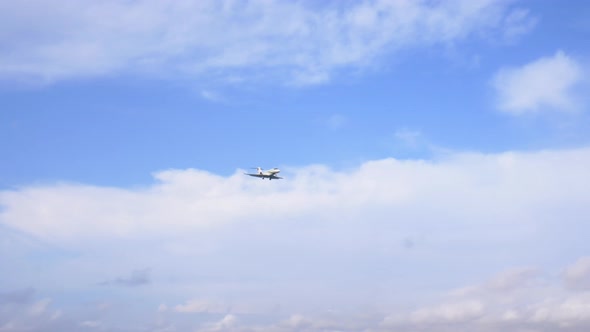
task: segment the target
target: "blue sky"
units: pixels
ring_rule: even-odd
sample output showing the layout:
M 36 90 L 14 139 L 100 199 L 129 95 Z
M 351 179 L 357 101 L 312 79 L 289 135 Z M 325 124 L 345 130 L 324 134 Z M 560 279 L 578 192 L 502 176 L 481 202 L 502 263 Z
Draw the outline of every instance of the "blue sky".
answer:
M 106 1 L 99 3 L 34 0 L 0 4 L 0 245 L 4 272 L 0 277 L 0 331 L 82 331 L 387 331 L 458 330 L 481 331 L 576 331 L 590 327 L 590 261 L 587 242 L 590 188 L 587 170 L 590 166 L 589 69 L 590 5 L 584 1 L 357 1 L 353 2 L 205 1 Z M 284 181 L 261 181 L 241 174 L 252 166 L 280 167 Z

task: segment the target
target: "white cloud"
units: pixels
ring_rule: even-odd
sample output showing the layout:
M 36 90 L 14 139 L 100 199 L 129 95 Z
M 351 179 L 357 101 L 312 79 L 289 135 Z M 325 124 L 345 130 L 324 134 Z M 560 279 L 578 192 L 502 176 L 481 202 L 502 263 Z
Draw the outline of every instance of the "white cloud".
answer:
M 509 7 L 505 1 L 483 1 L 421 2 L 388 0 L 355 2 L 335 6 L 310 2 L 256 1 L 185 1 L 164 2 L 149 0 L 134 1 L 112 0 L 90 3 L 68 0 L 57 3 L 46 0 L 29 0 L 0 3 L 0 41 L 8 51 L 0 54 L 0 77 L 38 81 L 53 81 L 71 78 L 118 74 L 122 72 L 136 71 L 164 76 L 181 74 L 226 79 L 234 76 L 270 79 L 297 84 L 315 84 L 325 82 L 340 68 L 367 66 L 383 55 L 405 47 L 451 43 L 471 36 L 489 33 L 512 36 L 527 32 L 534 23 L 526 11 Z
M 564 275 L 564 279 L 567 286 L 568 287 L 575 290 L 590 290 L 590 257 L 581 257 L 577 262 L 566 268 Z
M 542 58 L 517 68 L 505 68 L 500 70 L 493 79 L 493 85 L 498 95 L 499 105 L 500 110 L 517 115 L 549 109 L 559 111 L 570 111 L 575 110 L 579 107 L 577 97 L 574 90 L 583 78 L 581 65 L 562 51 L 558 51 L 554 56 Z
M 487 286 L 492 290 L 497 291 L 505 291 L 525 287 L 532 279 L 538 275 L 537 269 L 530 267 L 521 268 L 509 270 L 498 275 L 494 278 L 488 282 Z
M 533 310 L 530 321 L 538 323 L 551 323 L 561 327 L 579 326 L 582 322 L 583 326 L 590 327 L 590 297 L 586 294 L 582 294 L 580 295 L 574 295 L 566 297 L 563 299 L 557 299 L 545 300 L 544 303 L 537 304 Z
M 236 325 L 237 321 L 237 317 L 233 315 L 229 314 L 227 314 L 219 321 L 214 323 L 208 324 L 205 325 L 204 328 L 199 329 L 199 331 L 207 332 L 208 331 L 212 332 L 215 331 L 226 331 L 230 330 Z
M 443 304 L 432 308 L 425 308 L 419 309 L 410 314 L 410 321 L 411 321 L 417 324 L 431 323 L 453 323 L 473 320 L 480 317 L 484 311 L 484 307 L 482 303 L 477 301 L 464 301 L 460 302 Z

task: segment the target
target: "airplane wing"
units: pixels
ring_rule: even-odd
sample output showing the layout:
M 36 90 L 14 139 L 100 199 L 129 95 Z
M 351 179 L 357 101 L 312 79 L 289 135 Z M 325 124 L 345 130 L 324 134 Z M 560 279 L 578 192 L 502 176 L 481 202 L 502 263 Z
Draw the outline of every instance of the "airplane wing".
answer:
M 261 174 L 243 173 L 246 175 L 253 176 L 253 177 L 257 177 L 261 178 L 260 177 L 264 178 L 265 176 Z
M 264 178 L 262 179 L 267 178 L 271 180 L 274 179 L 282 179 L 284 178 L 274 175 L 275 174 L 270 175 L 266 174 L 250 173 L 245 173 L 243 174 L 248 175 L 253 177 Z
M 256 173 L 244 173 L 244 174 L 252 176 L 259 178 L 267 178 L 268 176 L 269 175 L 265 175 Z

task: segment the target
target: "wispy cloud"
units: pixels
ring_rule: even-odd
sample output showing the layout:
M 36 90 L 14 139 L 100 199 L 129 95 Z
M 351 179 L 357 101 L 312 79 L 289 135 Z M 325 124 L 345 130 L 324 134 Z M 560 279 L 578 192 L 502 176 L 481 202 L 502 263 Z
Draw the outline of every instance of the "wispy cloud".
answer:
M 0 293 L 0 331 L 19 331 L 28 330 L 32 331 L 45 330 L 60 330 L 62 311 L 53 307 L 51 298 L 38 298 L 36 290 L 30 288 L 18 290 Z
M 150 283 L 150 269 L 146 268 L 147 269 L 134 270 L 129 277 L 119 277 L 112 280 L 104 281 L 99 284 L 105 286 L 108 285 L 121 286 L 128 287 L 132 287 L 144 285 Z
M 31 315 L 40 315 L 46 312 L 47 309 L 51 302 L 51 299 L 45 298 L 47 299 L 43 299 L 36 302 L 31 306 L 29 311 Z
M 582 66 L 576 61 L 560 50 L 554 56 L 542 58 L 520 67 L 501 69 L 495 76 L 492 83 L 498 95 L 498 106 L 500 110 L 516 115 L 544 110 L 567 111 L 575 110 L 579 107 L 575 89 L 578 84 L 582 82 L 583 78 Z
M 208 300 L 200 299 L 193 299 L 185 303 L 174 306 L 173 310 L 180 313 L 228 313 L 228 306 L 224 305 L 224 304 Z
M 11 291 L 0 293 L 0 304 L 6 304 L 15 303 L 20 304 L 29 303 L 34 297 L 36 291 L 32 288 L 25 288 L 27 289 L 22 289 Z
M 425 2 L 399 1 L 368 1 L 321 5 L 308 2 L 257 1 L 176 1 L 172 2 L 111 0 L 87 4 L 71 0 L 57 3 L 45 0 L 3 2 L 0 13 L 1 44 L 8 51 L 0 54 L 0 78 L 50 82 L 71 78 L 110 75 L 128 72 L 139 72 L 161 76 L 185 75 L 226 80 L 236 75 L 249 80 L 263 79 L 293 84 L 314 84 L 327 82 L 339 69 L 350 67 L 361 68 L 372 64 L 382 56 L 415 45 L 429 46 L 454 42 L 488 33 L 513 36 L 528 32 L 533 20 L 526 11 L 511 8 L 508 1 L 478 1 Z
M 395 131 L 394 136 L 395 140 L 405 147 L 413 149 L 417 148 L 425 144 L 425 140 L 423 135 L 420 131 L 407 128 L 401 128 Z
M 333 114 L 327 119 L 326 123 L 329 129 L 336 130 L 343 128 L 346 125 L 348 121 L 347 117 L 344 116 L 340 114 Z
M 84 321 L 79 324 L 80 327 L 87 328 L 95 329 L 100 327 L 101 325 L 102 327 L 102 322 L 98 321 L 94 321 L 86 320 L 88 321 Z
M 223 102 L 224 100 L 224 98 L 218 93 L 214 91 L 210 90 L 201 90 L 200 94 L 202 98 L 212 102 Z

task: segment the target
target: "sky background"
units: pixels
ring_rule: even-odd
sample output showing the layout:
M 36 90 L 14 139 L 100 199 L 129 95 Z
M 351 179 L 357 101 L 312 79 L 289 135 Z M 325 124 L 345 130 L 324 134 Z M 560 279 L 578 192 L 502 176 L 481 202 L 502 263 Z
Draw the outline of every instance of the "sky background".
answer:
M 493 1 L 207 1 L 108 0 L 99 2 L 29 0 L 0 2 L 0 267 L 0 331 L 509 331 L 584 331 L 590 329 L 590 170 L 590 20 L 590 3 L 581 0 Z M 254 167 L 281 168 L 282 181 L 264 181 L 242 175 Z

